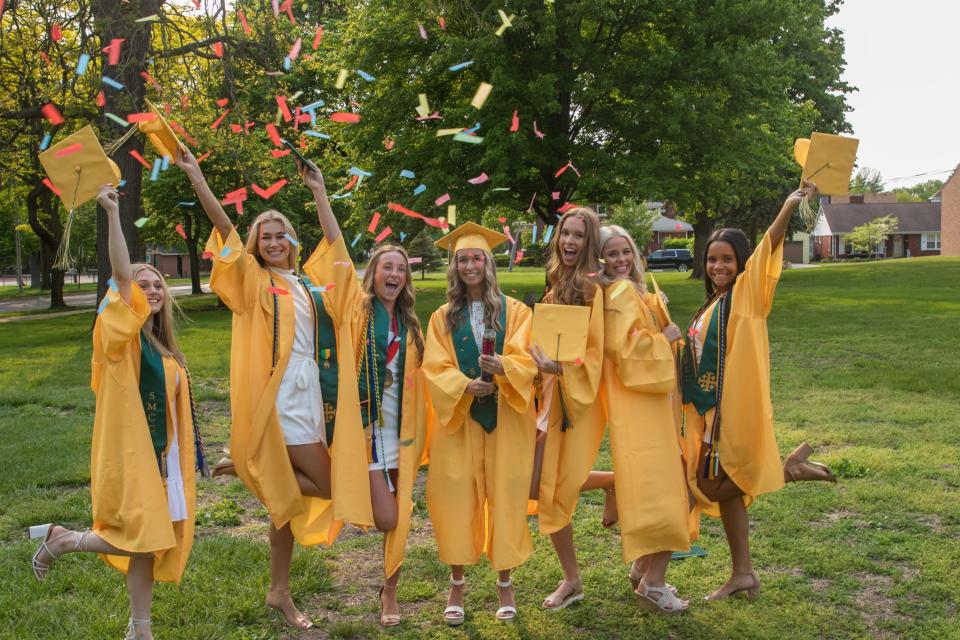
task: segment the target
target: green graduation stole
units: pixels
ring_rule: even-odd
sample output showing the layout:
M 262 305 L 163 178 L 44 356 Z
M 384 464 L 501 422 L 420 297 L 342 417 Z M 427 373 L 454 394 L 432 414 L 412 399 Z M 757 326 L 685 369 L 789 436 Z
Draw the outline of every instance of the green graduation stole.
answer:
M 140 336 L 141 354 L 139 385 L 140 395 L 156 458 L 162 472 L 164 456 L 167 444 L 166 393 L 163 360 L 162 356 L 141 330 Z
M 473 379 L 479 376 L 481 371 L 478 365 L 480 354 L 471 325 L 469 304 L 464 306 L 463 315 L 452 336 L 460 371 L 469 378 Z M 495 393 L 484 397 L 474 398 L 471 405 L 470 414 L 483 428 L 488 433 L 493 432 L 496 427 L 498 401 Z M 502 354 L 505 337 L 506 315 L 506 295 L 500 294 L 501 306 L 499 319 L 501 328 L 496 332 L 496 353 Z
M 339 373 L 336 346 L 336 336 L 332 321 L 325 309 L 319 289 L 315 287 L 306 275 L 301 275 L 301 282 L 308 294 L 312 309 L 314 321 L 314 350 L 319 372 L 319 378 L 323 399 L 323 405 L 327 442 L 327 447 L 331 446 L 333 442 L 338 389 L 338 379 Z
M 382 418 L 381 408 L 387 373 L 386 363 L 388 342 L 388 333 L 391 320 L 390 316 L 378 299 L 374 298 L 372 304 L 373 313 L 369 315 L 361 331 L 358 370 L 358 386 L 363 426 L 367 427 L 372 422 Z M 398 314 L 397 318 L 398 326 L 400 379 L 390 380 L 390 384 L 400 385 L 400 407 L 402 407 L 402 397 L 403 389 L 402 380 L 405 362 L 407 329 Z
M 718 404 L 722 386 L 722 370 L 725 353 L 727 308 L 732 304 L 732 289 L 722 296 L 715 306 L 710 318 L 704 339 L 702 353 L 699 364 L 696 360 L 693 346 L 694 336 L 690 336 L 685 345 L 683 355 L 683 403 L 692 403 L 700 415 L 704 415 L 708 410 Z M 694 326 L 698 314 L 691 323 L 690 328 Z

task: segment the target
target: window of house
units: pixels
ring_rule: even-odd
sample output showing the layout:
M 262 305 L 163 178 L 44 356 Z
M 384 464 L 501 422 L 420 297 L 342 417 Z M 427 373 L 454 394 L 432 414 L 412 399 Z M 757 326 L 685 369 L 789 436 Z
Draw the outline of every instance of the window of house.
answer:
M 940 234 L 938 231 L 937 233 L 921 234 L 921 250 L 941 250 L 940 238 Z

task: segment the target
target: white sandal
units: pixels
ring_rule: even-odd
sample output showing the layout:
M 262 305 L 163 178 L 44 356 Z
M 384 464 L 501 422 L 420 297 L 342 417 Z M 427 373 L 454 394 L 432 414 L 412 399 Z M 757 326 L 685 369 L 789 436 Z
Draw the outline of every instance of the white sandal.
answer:
M 632 590 L 635 591 L 639 586 L 643 576 L 643 573 L 635 572 L 633 566 L 631 566 L 628 576 L 632 586 Z M 665 583 L 665 587 L 675 595 L 678 593 L 677 588 L 669 583 Z
M 34 575 L 38 582 L 42 582 L 46 577 L 52 565 L 62 554 L 57 555 L 52 552 L 48 545 L 73 534 L 73 531 L 65 529 L 64 533 L 62 533 L 54 538 L 49 538 L 55 526 L 53 523 L 45 525 L 41 525 L 46 527 L 44 537 L 32 558 L 32 567 Z M 90 530 L 81 532 L 76 544 L 76 549 L 80 551 L 84 550 L 86 536 Z M 41 552 L 46 552 L 51 559 L 49 563 L 45 563 L 39 560 L 39 556 Z
M 678 598 L 667 586 L 661 587 L 652 587 L 641 582 L 636 591 L 637 600 L 640 607 L 649 611 L 666 615 L 674 615 L 684 613 L 688 610 L 689 603 Z
M 137 635 L 136 627 L 140 626 L 148 626 L 152 623 L 150 619 L 138 619 L 130 618 L 126 629 L 125 640 L 135 640 Z
M 448 626 L 455 627 L 462 625 L 465 620 L 465 611 L 463 606 L 454 605 L 450 605 L 445 608 L 443 615 L 444 620 Z M 457 580 L 451 576 L 449 582 L 451 586 L 460 587 L 465 586 L 465 577 Z
M 495 616 L 498 621 L 505 622 L 513 622 L 517 615 L 517 610 L 515 606 L 509 605 L 498 607 L 498 609 Z M 502 583 L 498 578 L 496 585 L 498 589 L 512 589 L 512 579 Z
M 558 584 L 558 588 L 544 600 L 541 606 L 543 610 L 554 611 L 558 611 L 576 602 L 583 600 L 585 596 L 583 589 L 583 583 L 581 578 L 574 589 L 565 597 L 555 604 L 548 604 L 552 596 L 557 593 L 567 580 L 563 579 Z

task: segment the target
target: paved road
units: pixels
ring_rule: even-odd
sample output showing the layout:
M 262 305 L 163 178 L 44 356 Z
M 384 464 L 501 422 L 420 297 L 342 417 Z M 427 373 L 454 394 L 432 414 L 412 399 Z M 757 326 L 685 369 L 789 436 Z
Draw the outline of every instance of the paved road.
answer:
M 45 295 L 0 299 L 0 312 L 18 312 L 40 310 L 49 308 L 49 292 Z M 85 292 L 81 293 L 65 294 L 65 301 L 69 307 L 86 309 L 95 306 L 98 302 L 95 292 Z M 55 317 L 59 315 L 70 315 L 83 309 L 77 309 L 47 314 L 40 314 L 10 318 L 0 320 L 13 321 L 27 319 L 34 319 Z M 190 295 L 192 289 L 190 284 L 171 286 L 174 296 Z M 211 293 L 208 283 L 202 283 L 201 288 L 204 293 Z

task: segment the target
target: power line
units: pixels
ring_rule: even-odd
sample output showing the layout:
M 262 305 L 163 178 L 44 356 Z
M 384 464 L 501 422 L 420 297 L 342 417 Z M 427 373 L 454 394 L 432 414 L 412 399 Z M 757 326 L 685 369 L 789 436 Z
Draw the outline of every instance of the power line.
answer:
M 953 172 L 954 170 L 953 168 L 945 170 L 921 173 L 913 175 L 884 180 L 885 184 L 886 183 L 901 181 L 916 178 L 936 175 Z

